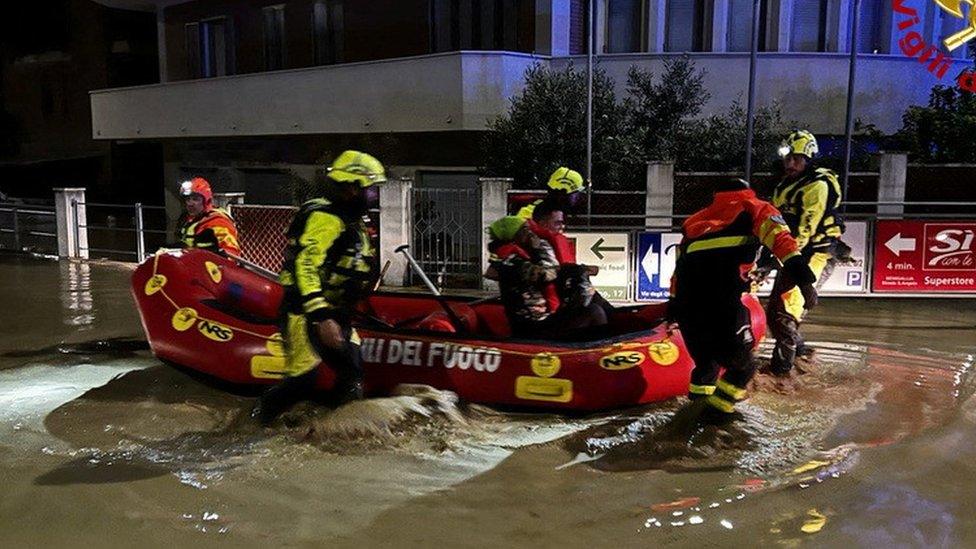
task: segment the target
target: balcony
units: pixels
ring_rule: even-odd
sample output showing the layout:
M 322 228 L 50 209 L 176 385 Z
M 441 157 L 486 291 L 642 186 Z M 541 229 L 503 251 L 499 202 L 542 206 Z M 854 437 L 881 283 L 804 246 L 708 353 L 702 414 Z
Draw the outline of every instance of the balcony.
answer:
M 485 129 L 488 120 L 506 111 L 509 98 L 520 88 L 525 69 L 545 57 L 505 52 L 459 52 L 435 55 L 270 72 L 115 89 L 98 90 L 90 92 L 93 139 L 160 139 L 165 138 L 399 132 L 476 131 Z

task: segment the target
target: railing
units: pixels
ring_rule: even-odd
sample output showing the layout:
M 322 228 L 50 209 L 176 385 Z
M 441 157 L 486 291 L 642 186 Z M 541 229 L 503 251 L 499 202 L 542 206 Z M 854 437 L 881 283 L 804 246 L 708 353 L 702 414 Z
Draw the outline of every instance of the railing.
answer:
M 0 235 L 5 236 L 0 243 L 0 248 L 6 248 L 8 240 L 6 235 L 10 235 L 11 248 L 18 251 L 31 250 L 47 253 L 57 253 L 56 214 L 53 207 L 45 206 L 14 203 L 0 203 Z
M 79 220 L 79 210 L 84 210 L 86 221 L 74 223 L 74 242 L 86 242 L 78 245 L 78 251 L 89 258 L 94 253 L 108 259 L 133 258 L 140 263 L 147 255 L 147 240 L 158 247 L 166 243 L 167 230 L 146 228 L 146 215 L 161 212 L 153 226 L 165 226 L 165 207 L 140 204 L 120 204 L 102 203 L 72 200 L 71 205 L 73 218 Z M 106 212 L 132 213 L 132 227 L 120 226 L 119 221 L 128 226 L 128 216 L 117 216 Z M 87 233 L 87 239 L 80 238 L 82 229 Z M 121 236 L 133 234 L 131 241 Z M 93 218 L 102 221 L 102 223 L 87 221 Z M 122 249 L 117 246 L 130 244 Z M 157 220 L 161 218 L 162 224 Z

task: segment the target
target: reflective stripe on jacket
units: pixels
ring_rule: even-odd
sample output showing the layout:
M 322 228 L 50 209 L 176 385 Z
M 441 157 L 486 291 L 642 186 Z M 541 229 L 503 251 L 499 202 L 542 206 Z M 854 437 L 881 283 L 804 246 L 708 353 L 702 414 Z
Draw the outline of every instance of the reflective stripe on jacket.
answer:
M 183 246 L 189 248 L 212 248 L 215 244 L 222 250 L 235 255 L 240 255 L 240 249 L 237 229 L 232 217 L 226 212 L 218 208 L 214 208 L 205 212 L 195 219 L 188 219 L 184 216 L 177 230 L 177 237 Z
M 287 242 L 280 280 L 285 287 L 286 306 L 290 312 L 308 315 L 313 322 L 339 314 L 346 315 L 351 307 L 368 293 L 373 277 L 373 251 L 366 226 L 359 215 L 345 216 L 326 198 L 309 200 L 300 208 L 287 233 Z

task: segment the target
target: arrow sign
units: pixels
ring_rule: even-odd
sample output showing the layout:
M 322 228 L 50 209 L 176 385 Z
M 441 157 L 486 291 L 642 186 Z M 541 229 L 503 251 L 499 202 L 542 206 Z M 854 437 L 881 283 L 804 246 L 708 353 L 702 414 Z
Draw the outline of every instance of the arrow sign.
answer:
M 604 255 L 600 252 L 623 252 L 625 251 L 624 247 L 601 247 L 604 242 L 604 240 L 601 236 L 594 244 L 590 249 L 598 259 L 604 259 Z
M 649 280 L 653 280 L 652 277 L 659 274 L 659 254 L 656 252 L 653 244 L 651 244 L 641 259 L 641 267 Z
M 886 242 L 885 246 L 899 258 L 901 252 L 911 252 L 916 250 L 916 238 L 903 238 L 899 232 Z

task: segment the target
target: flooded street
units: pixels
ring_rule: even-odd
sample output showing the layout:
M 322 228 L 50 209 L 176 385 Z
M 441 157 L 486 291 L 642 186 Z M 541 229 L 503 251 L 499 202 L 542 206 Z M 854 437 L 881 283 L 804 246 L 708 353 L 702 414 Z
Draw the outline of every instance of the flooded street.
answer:
M 976 545 L 971 499 L 976 489 L 976 405 L 973 370 L 976 347 L 976 300 L 824 300 L 804 330 L 817 353 L 806 374 L 786 383 L 760 375 L 741 420 L 730 425 L 699 427 L 687 421 L 684 400 L 596 415 L 570 416 L 508 413 L 458 401 L 450 394 L 423 387 L 403 387 L 397 396 L 353 403 L 335 411 L 304 406 L 275 429 L 259 430 L 238 420 L 253 397 L 230 393 L 156 360 L 149 352 L 129 290 L 131 267 L 0 257 L 0 471 L 0 546 L 248 546 L 632 546 L 771 545 L 945 547 Z

